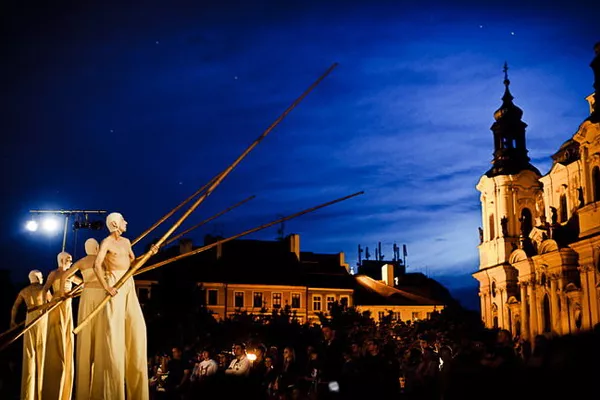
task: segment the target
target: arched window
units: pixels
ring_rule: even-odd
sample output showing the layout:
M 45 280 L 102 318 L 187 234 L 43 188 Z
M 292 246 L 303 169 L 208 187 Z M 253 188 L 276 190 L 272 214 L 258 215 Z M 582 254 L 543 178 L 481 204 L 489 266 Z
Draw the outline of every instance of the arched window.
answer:
M 562 194 L 560 197 L 560 222 L 566 222 L 568 218 L 567 199 L 566 194 Z
M 497 329 L 499 326 L 498 320 L 498 316 L 494 316 L 493 321 L 493 328 Z
M 593 168 L 592 173 L 593 198 L 594 203 L 595 202 L 600 201 L 600 168 L 597 166 Z
M 494 215 L 495 214 L 490 214 L 489 219 L 489 240 L 494 240 L 496 236 L 495 234 Z
M 491 287 L 491 291 L 492 297 L 496 297 L 497 290 L 496 286 L 496 282 L 494 281 L 493 280 Z
M 543 311 L 544 319 L 543 324 L 544 332 L 548 332 L 547 333 L 551 332 L 551 318 L 550 303 L 549 298 L 547 294 L 544 295 L 543 304 Z

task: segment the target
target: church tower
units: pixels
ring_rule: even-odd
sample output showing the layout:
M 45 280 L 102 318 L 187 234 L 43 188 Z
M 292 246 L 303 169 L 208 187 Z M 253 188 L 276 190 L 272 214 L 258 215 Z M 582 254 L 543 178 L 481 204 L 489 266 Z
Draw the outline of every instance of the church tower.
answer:
M 504 69 L 504 84 L 505 88 L 501 107 L 493 113 L 495 121 L 491 127 L 493 133 L 494 149 L 492 166 L 481 178 L 476 187 L 480 193 L 482 212 L 482 226 L 479 230 L 480 236 L 479 252 L 480 256 L 480 269 L 473 275 L 480 283 L 480 292 L 483 321 L 487 327 L 509 328 L 511 323 L 506 304 L 510 297 L 519 297 L 518 272 L 509 262 L 510 254 L 519 247 L 529 253 L 531 246 L 529 235 L 534 226 L 545 222 L 542 186 L 539 181 L 541 174 L 530 162 L 526 142 L 526 123 L 522 121 L 523 111 L 512 102 L 514 98 L 509 90 L 508 68 L 505 62 Z

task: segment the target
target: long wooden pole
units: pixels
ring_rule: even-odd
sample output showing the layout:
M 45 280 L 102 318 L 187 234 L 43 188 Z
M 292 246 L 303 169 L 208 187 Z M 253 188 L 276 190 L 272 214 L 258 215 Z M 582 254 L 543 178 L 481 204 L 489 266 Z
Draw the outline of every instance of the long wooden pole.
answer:
M 25 321 L 23 321 L 12 327 L 0 334 L 0 338 L 1 338 L 12 332 L 16 330 L 25 324 Z
M 204 246 L 189 252 L 184 253 L 174 257 L 140 269 L 135 274 L 135 276 L 163 266 L 179 260 L 205 251 L 222 244 L 267 228 L 288 220 L 296 218 L 300 216 L 351 198 L 364 194 L 364 191 L 360 191 L 347 196 L 330 201 L 281 218 L 257 227 L 248 230 L 230 237 L 226 238 Z
M 338 65 L 335 63 L 322 75 L 299 97 L 241 154 L 231 165 L 212 182 L 201 197 L 196 200 L 193 204 L 179 219 L 159 240 L 155 245 L 159 248 L 168 238 L 215 189 L 243 159 L 289 114 L 328 74 Z M 152 251 L 147 251 L 141 259 L 137 260 L 123 276 L 119 280 L 114 286 L 117 290 L 141 268 L 148 260 L 152 256 Z M 102 301 L 72 332 L 77 335 L 101 310 L 108 302 L 112 298 L 108 294 Z
M 136 244 L 150 233 L 184 206 L 204 191 L 217 179 L 218 175 L 214 177 L 208 182 L 204 185 L 194 193 L 177 206 L 162 217 L 150 227 L 131 242 L 132 246 Z
M 6 348 L 17 340 L 36 325 L 41 319 L 61 304 L 66 300 L 80 295 L 82 291 L 83 287 L 83 283 L 80 283 L 65 295 L 55 299 L 53 299 L 45 305 L 46 307 L 40 315 L 39 315 L 27 325 L 25 327 L 22 331 L 10 340 L 0 347 L 0 352 Z
M 177 235 L 173 237 L 164 243 L 164 246 L 168 245 L 173 242 L 180 238 L 186 234 L 208 223 L 217 218 L 238 207 L 255 198 L 257 196 L 253 195 L 239 202 L 216 214 L 210 217 L 191 227 Z

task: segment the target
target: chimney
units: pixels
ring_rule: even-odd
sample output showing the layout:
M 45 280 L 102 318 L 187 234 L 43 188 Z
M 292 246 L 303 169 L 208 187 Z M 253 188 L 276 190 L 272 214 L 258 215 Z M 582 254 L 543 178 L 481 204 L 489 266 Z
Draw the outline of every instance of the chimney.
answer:
M 384 264 L 382 267 L 382 279 L 383 281 L 386 285 L 394 287 L 395 282 L 394 279 L 394 266 L 391 264 Z
M 343 266 L 349 274 L 350 273 L 351 273 L 349 264 L 345 262 L 345 254 L 344 252 L 340 252 L 339 254 L 338 252 L 340 266 Z
M 222 237 L 218 236 L 213 236 L 209 234 L 206 234 L 204 240 L 204 246 L 209 245 L 223 239 Z M 218 244 L 215 248 L 216 255 L 216 259 L 220 259 L 222 256 L 222 244 Z
M 179 242 L 179 254 L 182 254 L 190 252 L 193 250 L 193 243 L 191 239 L 181 239 Z
M 289 247 L 289 251 L 296 254 L 297 259 L 300 260 L 300 238 L 299 234 L 291 234 L 287 236 L 287 239 Z

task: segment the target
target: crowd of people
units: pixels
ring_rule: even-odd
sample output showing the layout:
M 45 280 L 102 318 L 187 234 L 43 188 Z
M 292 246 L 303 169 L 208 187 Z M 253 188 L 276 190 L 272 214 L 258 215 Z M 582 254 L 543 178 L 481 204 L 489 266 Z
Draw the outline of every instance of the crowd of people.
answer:
M 148 364 L 152 399 L 170 399 L 180 400 L 219 397 L 269 400 L 306 399 L 402 399 L 445 400 L 470 398 L 485 395 L 486 399 L 504 398 L 517 395 L 521 398 L 554 397 L 560 394 L 576 395 L 589 389 L 594 369 L 589 369 L 598 355 L 598 331 L 557 338 L 540 335 L 534 338 L 534 343 L 513 336 L 507 330 L 487 330 L 480 327 L 473 328 L 444 314 L 435 313 L 430 320 L 365 324 L 356 322 L 352 326 L 336 329 L 335 324 L 321 325 L 317 336 L 278 347 L 261 341 L 259 337 L 234 343 L 231 348 L 214 348 L 209 340 L 200 339 L 193 345 L 175 346 L 151 358 Z

